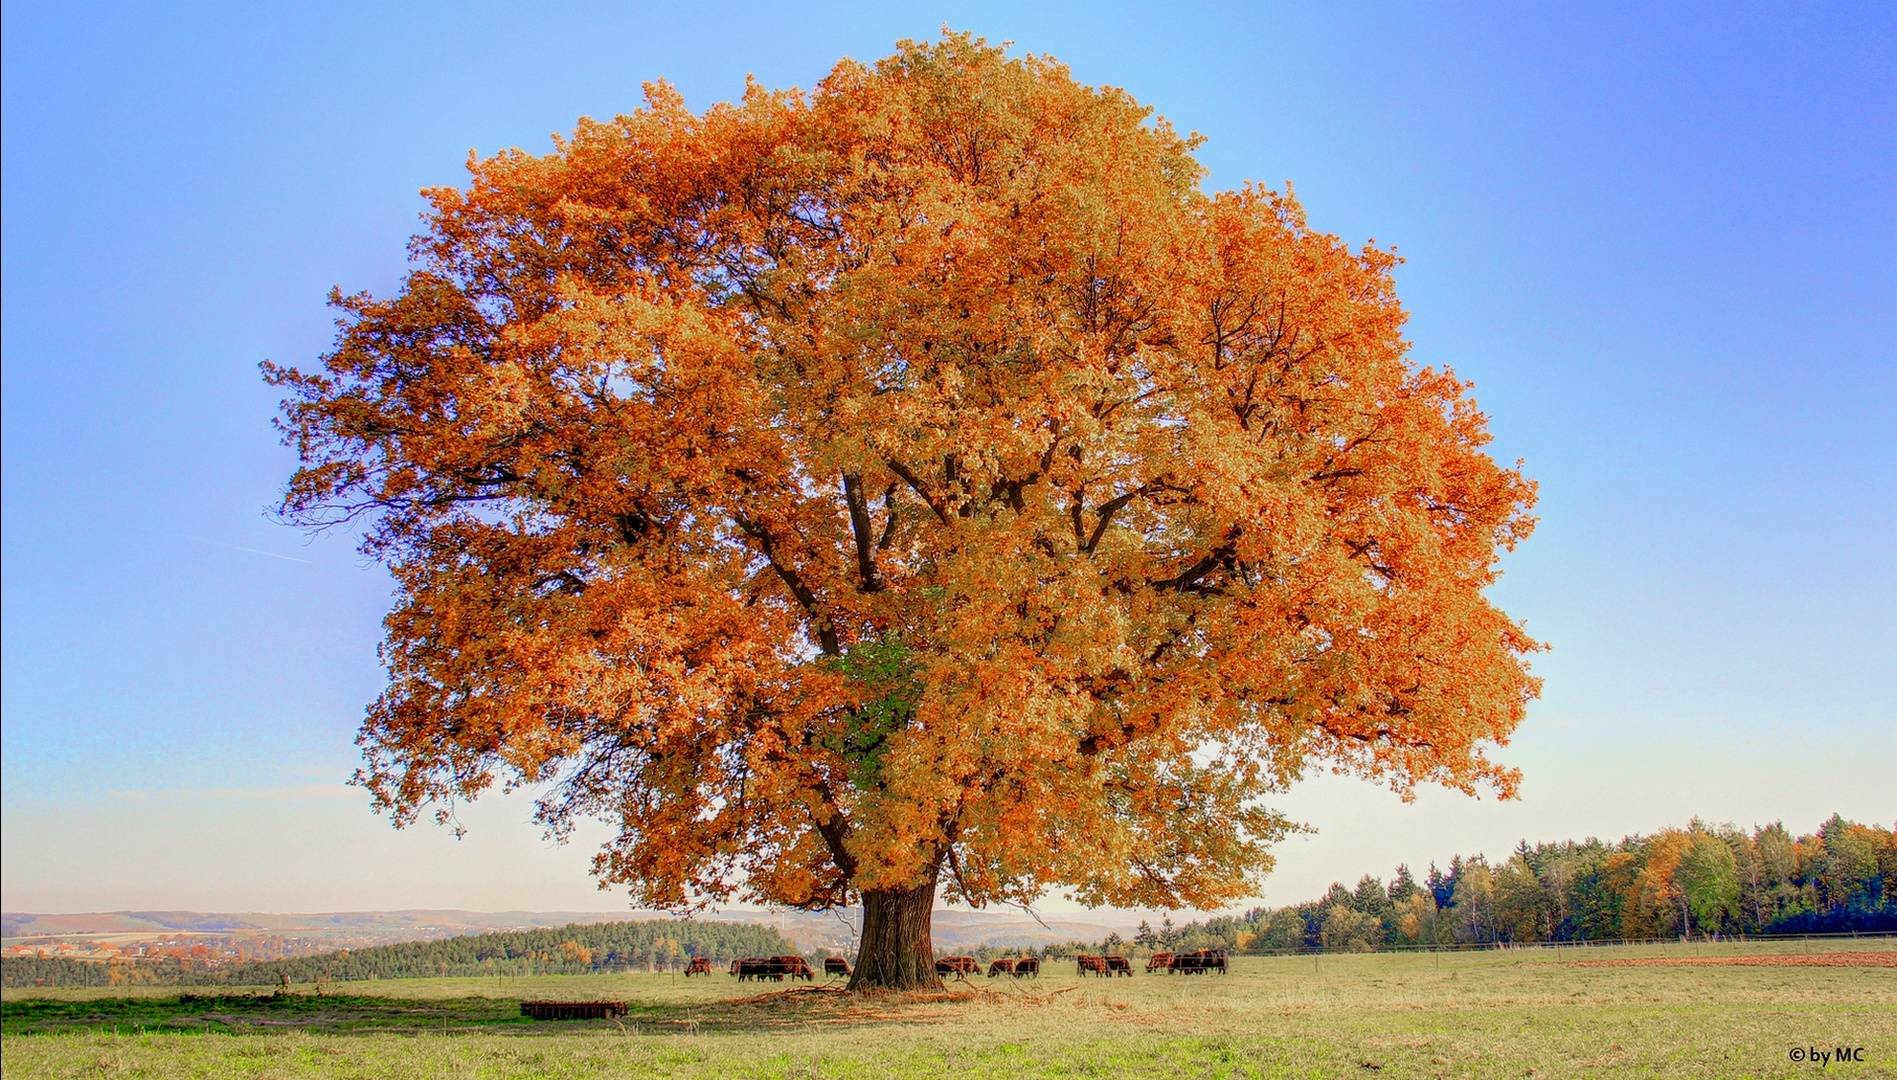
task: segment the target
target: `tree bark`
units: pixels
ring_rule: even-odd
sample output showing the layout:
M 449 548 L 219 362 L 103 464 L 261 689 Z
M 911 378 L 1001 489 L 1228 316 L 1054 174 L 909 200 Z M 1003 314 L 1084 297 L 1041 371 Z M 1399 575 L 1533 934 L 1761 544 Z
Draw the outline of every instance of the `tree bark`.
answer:
M 925 884 L 910 889 L 866 890 L 863 894 L 864 917 L 859 953 L 848 988 L 852 991 L 873 989 L 920 990 L 940 990 L 944 985 L 935 971 L 931 926 L 936 884 L 933 873 Z

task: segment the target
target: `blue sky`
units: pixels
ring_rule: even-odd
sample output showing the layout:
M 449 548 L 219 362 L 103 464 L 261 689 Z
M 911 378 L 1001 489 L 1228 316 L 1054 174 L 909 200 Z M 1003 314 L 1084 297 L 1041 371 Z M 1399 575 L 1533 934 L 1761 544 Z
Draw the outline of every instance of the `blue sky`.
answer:
M 259 359 L 309 364 L 330 341 L 327 288 L 391 290 L 427 185 L 459 183 L 468 152 L 543 151 L 580 116 L 630 111 L 645 79 L 670 79 L 696 108 L 737 96 L 748 72 L 769 86 L 812 85 L 841 56 L 870 60 L 947 25 L 1064 59 L 1082 82 L 1121 85 L 1206 143 L 1211 187 L 1292 182 L 1319 229 L 1398 246 L 1415 359 L 1473 378 L 1503 459 L 1522 458 L 1542 489 L 1541 531 L 1509 560 L 1495 596 L 1555 649 L 1536 661 L 1547 692 L 1503 758 L 1526 770 L 1523 800 L 1505 805 L 1430 792 L 1411 806 L 1358 782 L 1317 776 L 1281 801 L 1320 832 L 1286 844 L 1269 902 L 1301 901 L 1339 878 L 1532 840 L 1649 830 L 1694 817 L 1810 829 L 1831 812 L 1888 823 L 1897 818 L 1897 539 L 1897 9 L 1889 5 L 1050 4 L 610 5 L 103 5 L 17 1 L 3 10 L 3 537 L 0 899 L 8 910 L 616 907 L 584 877 L 589 844 L 547 845 L 517 798 L 469 808 L 466 841 L 428 827 L 392 834 L 349 787 L 355 725 L 381 683 L 374 649 L 390 586 L 344 536 L 304 537 L 266 514 L 294 463 L 268 427 L 276 396 L 256 378 Z

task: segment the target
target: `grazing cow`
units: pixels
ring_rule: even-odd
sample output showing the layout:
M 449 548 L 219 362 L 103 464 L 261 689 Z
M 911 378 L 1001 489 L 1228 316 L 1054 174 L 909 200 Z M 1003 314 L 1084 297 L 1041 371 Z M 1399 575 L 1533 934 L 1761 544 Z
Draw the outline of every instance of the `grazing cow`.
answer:
M 1149 973 L 1165 970 L 1171 971 L 1175 957 L 1171 952 L 1160 952 L 1154 954 L 1149 960 L 1146 969 Z
M 1224 974 L 1228 972 L 1227 953 L 1222 949 L 1208 949 L 1185 953 L 1181 953 L 1171 957 L 1171 970 L 1183 974 L 1201 974 L 1215 971 Z
M 1039 977 L 1041 964 L 1038 958 L 1030 956 L 1014 960 L 1012 974 L 1017 978 L 1026 976 Z
M 773 968 L 774 977 L 780 979 L 787 976 L 794 981 L 799 978 L 809 981 L 814 981 L 814 971 L 803 956 L 798 955 L 773 956 L 769 961 Z
M 991 979 L 1002 974 L 1015 975 L 1015 961 L 1007 958 L 1001 958 L 993 961 L 988 968 L 987 975 Z
M 959 977 L 964 977 L 969 974 L 978 974 L 982 971 L 978 960 L 969 956 L 951 956 L 938 958 L 934 963 L 937 976 L 953 974 Z
M 841 976 L 848 977 L 853 973 L 847 959 L 840 957 L 826 957 L 823 963 L 824 975 L 829 976 Z
M 807 981 L 814 981 L 814 972 L 803 956 L 788 955 L 765 958 L 744 958 L 734 961 L 734 973 L 742 982 L 754 979 L 781 982 L 787 977 L 793 980 L 801 978 Z
M 697 974 L 711 975 L 711 964 L 708 957 L 699 956 L 692 959 L 684 971 L 687 978 Z
M 1111 975 L 1124 975 L 1128 977 L 1133 977 L 1133 970 L 1129 960 L 1123 956 L 1110 955 L 1103 958 Z
M 1076 956 L 1077 968 L 1077 975 L 1083 977 L 1089 974 L 1095 974 L 1105 978 L 1111 974 L 1108 966 L 1106 957 L 1082 954 Z

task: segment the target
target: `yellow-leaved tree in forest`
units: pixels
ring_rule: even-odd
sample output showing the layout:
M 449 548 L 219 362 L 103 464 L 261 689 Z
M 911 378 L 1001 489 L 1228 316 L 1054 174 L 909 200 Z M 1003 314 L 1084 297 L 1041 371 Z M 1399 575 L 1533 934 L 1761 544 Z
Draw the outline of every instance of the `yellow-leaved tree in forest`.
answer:
M 541 817 L 556 830 L 593 815 L 618 826 L 594 870 L 642 904 L 680 908 L 737 897 L 807 908 L 863 903 L 865 927 L 853 987 L 934 985 L 929 911 L 937 897 L 1027 904 L 1057 886 L 1086 903 L 1209 908 L 1251 893 L 1289 823 L 1258 802 L 1319 762 L 1409 789 L 1420 782 L 1512 792 L 1516 776 L 1483 756 L 1517 725 L 1537 688 L 1522 659 L 1536 645 L 1484 596 L 1499 554 L 1530 531 L 1534 485 L 1485 454 L 1485 420 L 1453 375 L 1407 364 L 1390 254 L 1313 231 L 1291 197 L 1256 188 L 1207 195 L 1194 146 L 1121 91 L 1080 86 L 1063 66 L 951 34 L 867 66 L 845 61 L 809 94 L 751 88 L 741 102 L 694 114 L 663 84 L 635 114 L 581 125 L 545 158 L 512 152 L 473 162 L 467 189 L 436 189 L 416 268 L 394 298 L 336 297 L 345 321 L 320 371 L 265 366 L 287 394 L 280 425 L 305 462 L 287 488 L 286 514 L 310 527 L 355 520 L 400 587 L 383 650 L 390 682 L 363 725 L 364 785 L 398 822 L 501 781 L 542 786 Z

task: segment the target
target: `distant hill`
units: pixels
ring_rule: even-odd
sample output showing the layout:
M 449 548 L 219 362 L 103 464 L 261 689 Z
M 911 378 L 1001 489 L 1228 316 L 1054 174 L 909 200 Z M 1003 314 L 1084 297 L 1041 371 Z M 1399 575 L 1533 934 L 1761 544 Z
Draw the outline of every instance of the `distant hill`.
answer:
M 1026 915 L 980 911 L 937 910 L 933 919 L 933 938 L 939 950 L 954 946 L 967 951 L 982 945 L 1025 947 L 1076 941 L 1092 942 L 1101 940 L 1114 933 L 1130 936 L 1137 921 L 1130 918 L 1123 922 L 1116 918 L 1120 913 L 1100 912 L 1109 917 L 1098 922 L 1084 919 L 1049 917 L 1040 922 Z
M 82 960 L 69 955 L 40 955 L 39 949 L 0 958 L 0 982 L 9 987 L 150 984 L 191 985 L 269 985 L 461 976 L 511 976 L 676 970 L 694 956 L 720 963 L 741 956 L 782 955 L 794 949 L 774 928 L 726 921 L 648 919 L 465 935 L 280 959 L 231 962 L 209 956 L 171 955 Z
M 1134 922 L 1085 921 L 1049 917 L 1044 924 L 1026 915 L 983 911 L 938 909 L 933 914 L 932 935 L 937 951 L 971 951 L 980 946 L 1026 947 L 1074 941 L 1097 941 L 1116 931 L 1124 936 L 1132 934 Z M 860 924 L 860 910 L 833 912 L 777 912 L 729 911 L 706 917 L 773 926 L 807 952 L 821 948 L 851 954 Z
M 6 913 L 3 982 L 9 986 L 60 986 L 138 983 L 271 985 L 287 977 L 292 983 L 454 975 L 557 974 L 673 968 L 695 955 L 721 962 L 738 955 L 854 954 L 860 912 L 774 912 L 744 909 L 681 919 L 657 912 L 474 912 L 455 910 L 313 913 L 116 912 L 69 914 Z M 1062 919 L 1041 922 L 1021 914 L 938 909 L 934 917 L 934 942 L 941 953 L 975 952 L 983 946 L 1022 948 L 1098 940 L 1131 927 Z
M 496 932 L 621 922 L 674 921 L 673 915 L 649 911 L 589 912 L 479 912 L 450 909 L 413 909 L 409 910 L 314 913 L 224 913 L 185 911 L 129 911 L 70 914 L 4 913 L 0 918 L 7 946 L 43 941 L 122 948 L 178 935 L 281 938 L 299 942 L 298 954 L 326 947 L 357 948 Z M 981 945 L 1028 946 L 1075 940 L 1096 941 L 1112 933 L 1130 934 L 1132 925 L 1049 917 L 1045 925 L 1023 914 L 938 909 L 934 917 L 934 938 L 939 949 L 971 949 Z M 802 951 L 852 951 L 861 912 L 770 912 L 749 908 L 699 914 L 695 919 L 750 924 L 775 928 Z
M 606 912 L 478 912 L 448 909 L 414 909 L 410 910 L 313 913 L 224 913 L 185 911 L 127 911 L 72 914 L 0 913 L 0 932 L 6 939 L 87 935 L 257 934 L 305 937 L 338 937 L 400 941 L 420 940 L 492 931 L 667 918 L 663 913 L 630 911 Z

